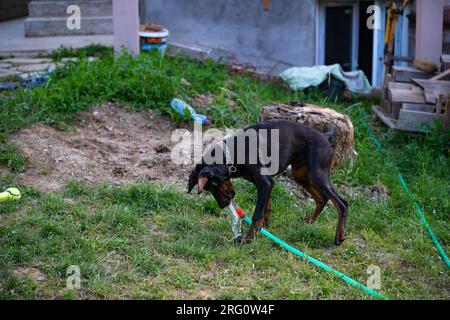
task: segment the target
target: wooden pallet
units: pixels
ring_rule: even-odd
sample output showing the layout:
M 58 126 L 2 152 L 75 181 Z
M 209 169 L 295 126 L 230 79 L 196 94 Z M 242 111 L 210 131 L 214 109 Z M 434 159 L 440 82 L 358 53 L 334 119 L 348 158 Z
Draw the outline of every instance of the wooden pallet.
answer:
M 414 68 L 408 67 L 394 67 L 394 70 L 385 89 L 381 107 L 377 106 L 373 108 L 374 113 L 379 117 L 382 122 L 392 129 L 413 132 L 424 132 L 424 125 L 433 128 L 437 119 L 442 121 L 444 129 L 450 127 L 450 107 L 448 102 L 450 99 L 450 81 L 446 81 L 450 76 L 450 70 L 435 74 L 428 74 Z M 413 78 L 417 74 L 420 78 Z M 411 78 L 411 83 L 407 81 Z
M 440 117 L 433 112 L 423 111 L 413 105 L 409 105 L 401 109 L 399 115 L 398 119 L 391 118 L 385 114 L 381 110 L 379 106 L 374 106 L 372 109 L 373 111 L 383 123 L 391 129 L 412 132 L 424 132 L 423 125 L 426 125 L 432 128 L 436 125 L 434 122 L 438 119 L 444 119 L 444 116 L 440 115 Z M 448 117 L 450 119 L 450 111 Z
M 392 80 L 396 82 L 404 82 L 408 83 L 412 81 L 412 79 L 429 79 L 433 76 L 430 74 L 425 72 L 418 69 L 414 67 L 402 66 L 393 66 L 392 71 Z
M 450 81 L 434 80 L 413 79 L 413 82 L 421 86 L 424 90 L 425 99 L 427 103 L 435 104 L 439 96 L 443 96 L 446 99 L 450 99 Z

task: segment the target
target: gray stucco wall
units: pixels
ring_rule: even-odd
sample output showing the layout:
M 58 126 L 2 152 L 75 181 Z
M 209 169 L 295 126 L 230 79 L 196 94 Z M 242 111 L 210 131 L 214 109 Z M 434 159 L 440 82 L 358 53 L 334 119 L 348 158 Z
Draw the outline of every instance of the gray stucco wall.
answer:
M 280 69 L 284 65 L 290 65 L 309 66 L 315 64 L 315 0 L 270 0 L 270 11 L 264 12 L 262 0 L 229 0 L 225 1 L 211 0 L 141 0 L 141 22 L 150 22 L 164 25 L 171 32 L 170 41 L 187 45 L 199 45 L 232 52 L 241 63 L 250 62 L 264 69 Z

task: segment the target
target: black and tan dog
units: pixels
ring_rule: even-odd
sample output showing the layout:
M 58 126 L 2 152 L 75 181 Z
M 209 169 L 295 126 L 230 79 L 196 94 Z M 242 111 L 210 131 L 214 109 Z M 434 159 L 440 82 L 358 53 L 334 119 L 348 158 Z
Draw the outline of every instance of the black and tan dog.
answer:
M 250 242 L 261 227 L 268 227 L 272 206 L 270 196 L 274 183 L 273 176 L 281 173 L 291 166 L 293 178 L 312 196 L 316 203 L 315 211 L 303 219 L 308 223 L 313 223 L 330 199 L 338 211 L 339 216 L 335 239 L 335 244 L 340 245 L 345 239 L 345 222 L 349 206 L 347 201 L 337 194 L 332 187 L 329 176 L 333 151 L 326 135 L 304 125 L 284 120 L 272 120 L 245 127 L 242 132 L 268 132 L 265 144 L 270 151 L 272 140 L 271 130 L 278 130 L 278 156 L 271 155 L 271 159 L 277 170 L 269 175 L 263 174 L 261 169 L 268 165 L 259 159 L 254 163 L 248 160 L 252 157 L 249 153 L 255 142 L 250 139 L 244 139 L 244 148 L 238 148 L 239 141 L 235 135 L 224 139 L 221 152 L 223 156 L 219 161 L 212 163 L 205 160 L 194 169 L 189 178 L 188 192 L 190 193 L 197 184 L 199 193 L 205 190 L 211 192 L 221 208 L 228 206 L 236 194 L 232 185 L 231 178 L 243 178 L 255 184 L 257 189 L 257 199 L 251 227 L 245 237 L 240 237 L 237 241 Z M 245 152 L 244 161 L 238 162 L 239 152 Z M 230 144 L 234 146 L 232 152 L 226 150 Z M 217 148 L 211 151 L 212 157 L 217 152 Z M 257 145 L 261 145 L 260 140 Z

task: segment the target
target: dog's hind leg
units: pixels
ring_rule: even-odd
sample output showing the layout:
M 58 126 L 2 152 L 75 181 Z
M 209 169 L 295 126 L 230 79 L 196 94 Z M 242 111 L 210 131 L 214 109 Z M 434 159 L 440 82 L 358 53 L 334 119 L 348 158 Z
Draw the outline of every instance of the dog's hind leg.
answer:
M 313 186 L 317 189 L 328 198 L 332 201 L 338 212 L 339 217 L 336 231 L 335 244 L 340 246 L 345 239 L 345 224 L 349 206 L 347 201 L 340 197 L 334 190 L 331 185 L 327 172 L 320 171 L 311 173 L 311 179 Z
M 303 220 L 307 223 L 314 223 L 320 214 L 323 210 L 325 206 L 328 201 L 328 198 L 323 195 L 319 190 L 312 185 L 308 184 L 303 186 L 307 192 L 311 194 L 312 198 L 315 200 L 316 206 L 315 211 L 311 214 L 303 218 Z
M 328 201 L 328 199 L 320 190 L 316 188 L 310 183 L 306 166 L 304 166 L 299 169 L 292 168 L 292 175 L 295 181 L 303 187 L 312 197 L 315 201 L 316 207 L 313 213 L 303 218 L 304 221 L 308 223 L 314 223 L 319 215 L 323 210 L 325 206 Z
M 345 224 L 349 206 L 348 202 L 335 192 L 332 186 L 329 175 L 329 170 L 333 152 L 331 148 L 327 149 L 310 148 L 308 156 L 308 174 L 309 180 L 315 189 L 316 189 L 333 203 L 337 210 L 339 218 L 336 230 L 335 243 L 336 245 L 340 245 L 345 239 Z

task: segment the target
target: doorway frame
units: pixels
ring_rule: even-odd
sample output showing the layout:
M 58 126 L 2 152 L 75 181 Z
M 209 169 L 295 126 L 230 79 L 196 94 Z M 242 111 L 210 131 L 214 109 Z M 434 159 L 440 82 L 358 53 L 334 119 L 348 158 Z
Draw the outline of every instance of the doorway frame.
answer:
M 351 69 L 352 71 L 357 70 L 359 57 L 359 13 L 359 1 L 350 0 L 346 1 L 339 1 L 325 0 L 327 1 L 318 0 L 316 7 L 316 65 L 325 65 L 325 54 L 326 42 L 325 38 L 326 24 L 326 7 L 351 6 L 353 7 L 352 22 L 352 46 Z

